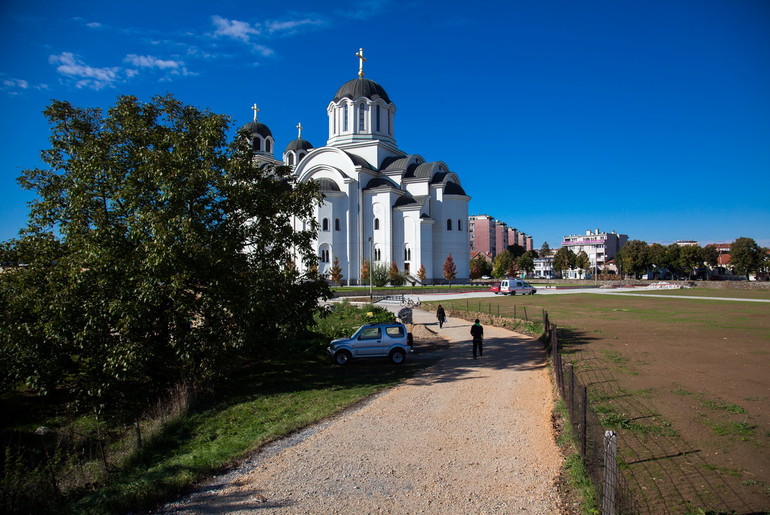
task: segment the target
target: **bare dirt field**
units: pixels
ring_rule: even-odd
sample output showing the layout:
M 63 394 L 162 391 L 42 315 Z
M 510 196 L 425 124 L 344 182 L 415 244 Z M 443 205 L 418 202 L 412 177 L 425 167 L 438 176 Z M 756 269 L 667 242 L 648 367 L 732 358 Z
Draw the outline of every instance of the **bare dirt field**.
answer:
M 564 361 L 574 362 L 578 377 L 589 386 L 589 396 L 606 426 L 618 430 L 622 469 L 633 478 L 632 484 L 640 498 L 642 510 L 651 513 L 697 513 L 699 509 L 721 513 L 762 513 L 770 511 L 770 323 L 770 303 L 587 294 L 493 299 L 491 310 L 512 311 L 513 305 L 537 313 L 544 307 L 559 330 L 564 349 Z

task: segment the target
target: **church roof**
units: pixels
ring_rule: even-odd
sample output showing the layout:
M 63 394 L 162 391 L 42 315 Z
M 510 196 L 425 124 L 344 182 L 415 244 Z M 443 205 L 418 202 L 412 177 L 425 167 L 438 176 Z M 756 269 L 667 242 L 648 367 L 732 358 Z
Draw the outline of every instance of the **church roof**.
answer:
M 242 130 L 245 130 L 252 134 L 256 133 L 265 138 L 272 135 L 271 130 L 265 125 L 259 122 L 252 121 L 242 126 Z
M 358 155 L 347 152 L 345 152 L 354 164 L 354 165 L 363 167 L 370 170 L 374 171 L 371 165 L 364 159 Z
M 347 82 L 340 87 L 335 95 L 333 102 L 337 102 L 343 98 L 348 98 L 353 100 L 362 96 L 374 101 L 377 97 L 382 98 L 386 103 L 391 103 L 390 99 L 382 86 L 372 80 L 363 78 L 357 78 Z
M 428 198 L 430 196 L 423 195 L 413 196 L 405 195 L 398 198 L 394 204 L 394 207 L 397 207 L 410 205 L 423 206 Z
M 297 138 L 289 143 L 285 148 L 284 152 L 301 150 L 309 150 L 313 148 L 312 144 L 308 141 L 301 138 Z
M 336 182 L 331 179 L 327 178 L 321 178 L 316 180 L 319 187 L 319 191 L 323 192 L 327 192 L 340 191 L 340 189 Z
M 372 189 L 381 187 L 385 187 L 393 189 L 398 189 L 392 182 L 387 179 L 380 177 L 375 177 L 369 181 L 365 189 Z
M 444 190 L 444 194 L 455 195 L 466 195 L 466 193 L 462 187 L 456 183 L 452 181 L 448 181 L 445 186 Z

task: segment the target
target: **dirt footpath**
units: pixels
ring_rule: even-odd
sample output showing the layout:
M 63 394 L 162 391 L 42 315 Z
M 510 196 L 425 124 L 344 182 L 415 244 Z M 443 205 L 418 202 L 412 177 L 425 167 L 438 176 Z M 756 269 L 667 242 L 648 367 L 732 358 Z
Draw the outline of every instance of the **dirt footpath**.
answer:
M 251 462 L 222 478 L 216 479 L 188 498 L 166 505 L 161 512 L 171 513 L 358 513 L 517 513 L 548 514 L 561 513 L 556 482 L 563 459 L 555 443 L 551 421 L 553 395 L 544 352 L 540 343 L 504 329 L 485 327 L 484 357 L 473 360 L 467 321 L 450 318 L 440 331 L 432 314 L 415 310 L 415 324 L 424 324 L 452 343 L 442 360 L 401 385 L 379 395 L 362 406 L 258 453 Z M 408 359 L 420 359 L 419 352 Z

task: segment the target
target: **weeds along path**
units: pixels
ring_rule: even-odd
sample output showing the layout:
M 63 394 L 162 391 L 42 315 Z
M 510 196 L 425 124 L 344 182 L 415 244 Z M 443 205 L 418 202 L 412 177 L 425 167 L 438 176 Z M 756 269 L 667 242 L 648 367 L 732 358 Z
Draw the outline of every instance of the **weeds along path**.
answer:
M 556 484 L 563 459 L 556 444 L 551 423 L 553 395 L 544 352 L 539 341 L 502 329 L 485 326 L 484 357 L 473 360 L 468 321 L 452 318 L 439 330 L 432 313 L 414 310 L 415 323 L 432 329 L 452 344 L 438 362 L 401 385 L 379 395 L 359 407 L 260 452 L 238 470 L 210 483 L 188 498 L 164 506 L 161 513 L 335 513 L 508 513 L 553 514 L 561 512 Z M 420 338 L 415 339 L 416 354 L 409 359 L 424 359 L 419 352 Z

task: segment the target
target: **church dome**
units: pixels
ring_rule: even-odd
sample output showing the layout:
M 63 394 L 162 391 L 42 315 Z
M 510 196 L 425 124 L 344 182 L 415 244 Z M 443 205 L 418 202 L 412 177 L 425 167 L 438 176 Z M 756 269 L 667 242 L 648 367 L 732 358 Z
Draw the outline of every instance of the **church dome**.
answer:
M 332 102 L 336 102 L 344 98 L 348 98 L 353 100 L 360 97 L 365 97 L 371 100 L 375 100 L 378 96 L 388 103 L 391 103 L 390 99 L 382 86 L 372 80 L 363 78 L 356 78 L 345 83 L 339 88 Z
M 244 125 L 241 129 L 246 131 L 250 134 L 257 134 L 265 138 L 269 136 L 272 137 L 272 133 L 270 129 L 265 125 L 259 122 L 252 121 Z
M 301 138 L 297 138 L 289 143 L 285 148 L 284 152 L 304 150 L 308 151 L 314 148 L 309 141 Z

